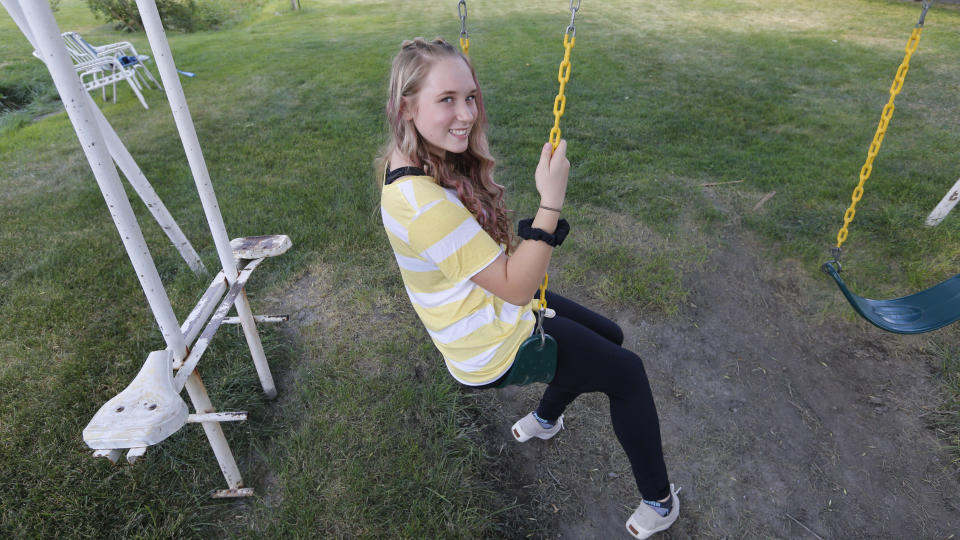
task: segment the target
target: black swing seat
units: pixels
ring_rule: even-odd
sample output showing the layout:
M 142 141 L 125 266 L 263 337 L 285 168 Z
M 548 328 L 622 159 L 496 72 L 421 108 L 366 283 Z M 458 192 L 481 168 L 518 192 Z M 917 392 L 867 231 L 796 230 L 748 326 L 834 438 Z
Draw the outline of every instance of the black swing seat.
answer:
M 908 296 L 890 300 L 874 300 L 861 297 L 851 292 L 840 276 L 837 268 L 829 261 L 822 266 L 823 270 L 833 278 L 844 295 L 854 309 L 865 319 L 879 328 L 893 333 L 908 334 L 922 333 L 932 331 L 960 320 L 960 274 L 930 288 Z

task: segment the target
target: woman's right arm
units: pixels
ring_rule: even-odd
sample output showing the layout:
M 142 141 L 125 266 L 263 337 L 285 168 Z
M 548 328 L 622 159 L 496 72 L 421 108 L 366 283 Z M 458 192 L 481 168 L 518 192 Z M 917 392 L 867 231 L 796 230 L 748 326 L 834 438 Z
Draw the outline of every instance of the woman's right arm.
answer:
M 553 247 L 544 242 L 535 240 L 523 240 L 511 256 L 501 255 L 491 264 L 471 278 L 473 282 L 506 301 L 516 305 L 524 305 L 532 299 L 546 273 Z M 540 160 L 535 173 L 536 185 L 541 198 L 540 206 L 531 226 L 551 234 L 555 232 L 559 218 L 559 212 L 548 210 L 542 207 L 558 209 L 562 208 L 565 197 L 570 164 L 565 156 L 566 148 L 566 140 L 561 140 L 556 150 L 551 154 L 551 146 L 548 142 L 543 147 Z

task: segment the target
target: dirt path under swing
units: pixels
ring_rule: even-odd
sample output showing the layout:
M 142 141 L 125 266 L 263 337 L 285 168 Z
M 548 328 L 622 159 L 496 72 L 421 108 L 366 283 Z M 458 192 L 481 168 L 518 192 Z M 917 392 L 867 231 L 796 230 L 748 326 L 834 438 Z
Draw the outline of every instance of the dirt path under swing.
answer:
M 842 299 L 826 278 L 792 264 L 761 260 L 757 243 L 733 220 L 712 232 L 714 245 L 704 266 L 682 277 L 690 295 L 677 315 L 668 317 L 606 307 L 594 298 L 563 288 L 562 271 L 550 282 L 554 289 L 613 318 L 625 329 L 626 345 L 643 357 L 659 411 L 665 454 L 672 481 L 682 487 L 680 520 L 659 538 L 700 538 L 945 539 L 960 535 L 960 469 L 937 439 L 928 417 L 941 401 L 934 375 L 941 362 L 927 349 L 929 336 L 898 336 L 884 333 L 858 320 L 841 320 Z M 477 392 L 482 411 L 483 441 L 506 505 L 516 504 L 502 513 L 516 538 L 629 539 L 623 523 L 639 500 L 628 463 L 613 435 L 605 395 L 583 395 L 566 410 L 566 430 L 552 440 L 517 444 L 509 434 L 509 425 L 536 406 L 543 385 Z M 335 296 L 311 275 L 280 300 L 277 308 L 295 313 L 293 326 L 323 323 L 316 306 Z
M 654 319 L 637 312 L 603 310 L 625 328 L 626 344 L 643 357 L 659 409 L 665 454 L 672 481 L 682 487 L 680 519 L 662 538 L 949 538 L 960 532 L 960 476 L 923 416 L 937 404 L 937 383 L 931 378 L 940 361 L 922 350 L 926 337 L 889 335 L 859 322 L 841 321 L 831 313 L 832 323 L 812 324 L 824 296 L 835 293 L 790 264 L 762 264 L 753 243 L 738 225 L 728 225 L 720 234 L 722 246 L 713 250 L 704 269 L 684 276 L 691 294 L 678 316 Z M 485 396 L 488 452 L 498 456 L 503 489 L 521 504 L 517 538 L 628 538 L 623 522 L 639 501 L 628 464 L 612 433 L 605 396 L 583 396 L 566 411 L 566 430 L 550 441 L 513 442 L 508 424 L 535 407 L 541 387 L 500 389 Z M 594 307 L 598 302 L 558 286 L 556 290 Z

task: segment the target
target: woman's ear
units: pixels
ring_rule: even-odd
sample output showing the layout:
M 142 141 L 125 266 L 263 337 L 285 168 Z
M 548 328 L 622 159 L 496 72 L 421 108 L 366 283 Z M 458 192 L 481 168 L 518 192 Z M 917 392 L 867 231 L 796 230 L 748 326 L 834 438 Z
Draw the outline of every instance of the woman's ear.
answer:
M 407 121 L 413 121 L 414 117 L 414 112 L 413 107 L 412 100 L 406 97 L 401 97 L 400 104 L 400 116 L 402 120 Z

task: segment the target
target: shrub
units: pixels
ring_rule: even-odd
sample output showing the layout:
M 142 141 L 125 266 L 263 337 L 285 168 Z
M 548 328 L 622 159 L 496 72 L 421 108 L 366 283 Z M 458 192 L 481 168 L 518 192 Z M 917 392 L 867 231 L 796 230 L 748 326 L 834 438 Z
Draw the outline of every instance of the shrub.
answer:
M 25 82 L 20 82 L 4 83 L 0 82 L 0 113 L 3 113 L 24 108 L 28 106 L 38 95 L 42 93 L 43 89 L 39 84 L 33 84 Z
M 188 32 L 216 28 L 222 23 L 226 15 L 223 11 L 211 6 L 204 2 L 198 3 L 193 0 L 156 0 L 156 4 L 165 29 L 170 30 L 178 30 Z M 116 21 L 119 27 L 131 31 L 143 31 L 143 24 L 135 0 L 86 0 L 89 7 L 94 14 L 105 19 L 107 22 Z

